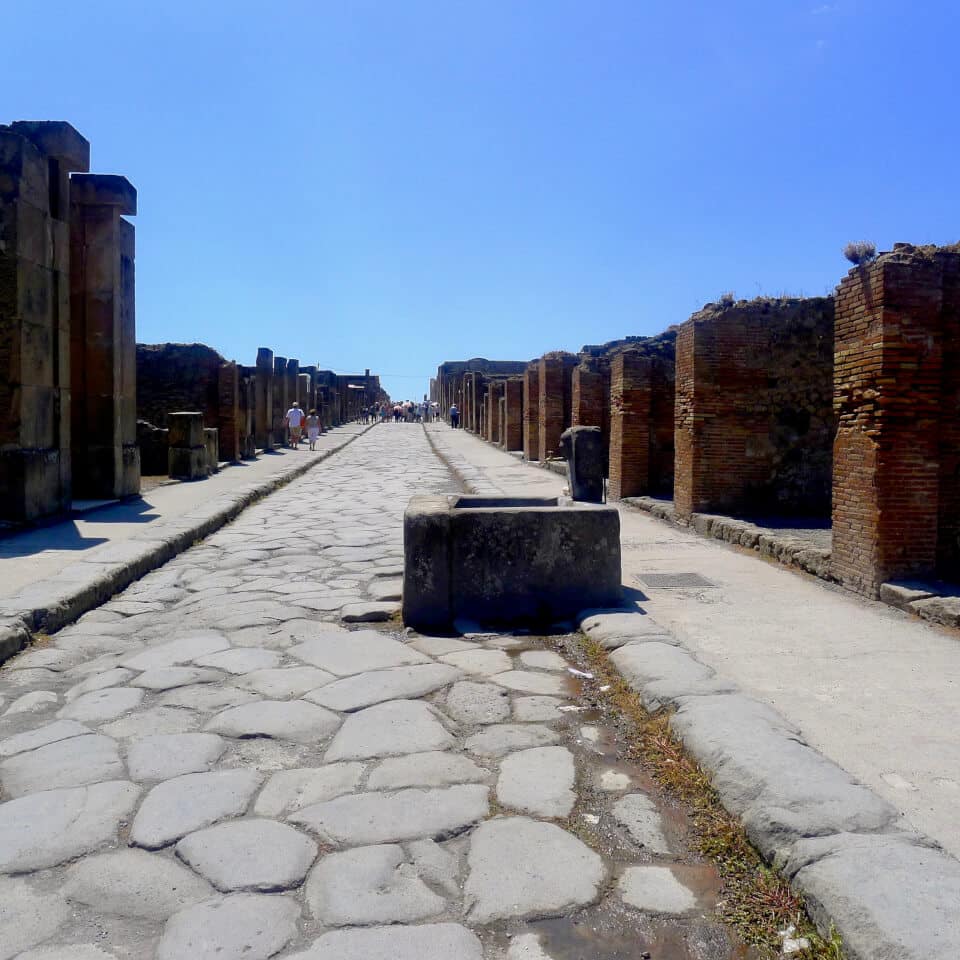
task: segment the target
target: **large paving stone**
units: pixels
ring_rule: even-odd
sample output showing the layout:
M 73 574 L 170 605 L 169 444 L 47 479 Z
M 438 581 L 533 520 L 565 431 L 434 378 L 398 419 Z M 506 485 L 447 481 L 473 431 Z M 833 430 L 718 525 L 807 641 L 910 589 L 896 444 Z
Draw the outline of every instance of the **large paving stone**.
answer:
M 341 619 L 346 623 L 358 623 L 385 622 L 400 611 L 400 604 L 396 602 L 384 601 L 371 601 L 367 602 L 352 602 L 341 607 L 340 612 Z
M 115 956 L 92 944 L 71 944 L 59 946 L 40 946 L 18 955 L 16 960 L 115 960 Z
M 446 697 L 446 711 L 457 722 L 467 724 L 484 724 L 497 723 L 508 719 L 510 712 L 510 701 L 506 690 L 495 685 L 473 681 L 460 681 L 452 686 Z
M 49 744 L 90 733 L 88 728 L 73 720 L 58 720 L 37 728 L 19 733 L 0 741 L 0 757 L 7 757 L 38 748 Z
M 538 672 L 521 670 L 510 670 L 491 677 L 491 681 L 516 692 L 556 696 L 568 696 L 571 692 L 571 685 L 565 677 L 556 675 Z
M 370 630 L 351 631 L 340 631 L 316 635 L 289 649 L 289 653 L 300 660 L 341 677 L 403 665 L 432 663 L 429 658 L 401 642 Z
M 302 743 L 314 743 L 327 737 L 340 725 L 340 719 L 335 714 L 321 707 L 303 700 L 287 701 L 262 701 L 231 708 L 217 715 L 206 724 L 205 730 L 236 738 L 265 737 Z
M 687 686 L 695 693 L 702 682 L 711 680 L 715 675 L 712 669 L 696 660 L 684 649 L 673 644 L 653 640 L 645 643 L 632 643 L 621 647 L 609 656 L 611 661 L 630 686 L 641 691 L 646 684 L 655 681 L 669 681 L 671 685 L 681 690 Z
M 377 765 L 368 778 L 367 787 L 371 790 L 387 790 L 417 786 L 426 787 L 443 786 L 456 783 L 483 782 L 488 773 L 464 755 L 453 753 L 432 751 L 385 759 Z
M 565 703 L 558 697 L 531 695 L 531 696 L 516 697 L 513 702 L 513 720 L 520 722 L 552 722 L 562 719 L 563 714 L 557 709 Z
M 462 651 L 480 649 L 479 644 L 454 638 L 421 636 L 416 636 L 408 645 L 431 657 L 438 657 L 445 654 Z
M 626 869 L 617 883 L 617 892 L 624 902 L 646 913 L 680 915 L 692 912 L 697 909 L 697 899 L 691 890 L 680 882 L 669 868 L 664 866 L 634 866 Z
M 131 779 L 138 781 L 153 780 L 165 780 L 191 773 L 207 772 L 224 752 L 227 743 L 219 736 L 208 733 L 178 734 L 150 736 L 134 742 L 129 746 L 127 754 L 127 766 Z
M 233 681 L 236 686 L 249 690 L 271 699 L 298 698 L 335 680 L 334 675 L 314 667 L 299 667 L 256 670 L 238 677 Z
M 353 711 L 392 699 L 416 698 L 452 683 L 462 674 L 456 668 L 442 664 L 425 664 L 392 668 L 360 674 L 337 680 L 310 693 L 306 699 L 331 709 L 346 712 Z
M 242 815 L 248 807 L 251 797 L 261 783 L 261 775 L 250 768 L 184 775 L 158 784 L 146 796 L 133 822 L 131 833 L 131 843 L 150 849 L 160 848 L 177 840 L 187 834 L 213 824 L 222 819 Z
M 86 723 L 103 723 L 114 719 L 136 708 L 144 698 L 143 689 L 115 687 L 95 691 L 81 695 L 58 711 L 57 717 L 61 719 L 71 719 Z
M 41 712 L 52 709 L 59 701 L 58 695 L 54 691 L 42 690 L 28 692 L 14 699 L 3 715 L 8 716 L 23 713 Z
M 69 702 L 84 694 L 105 688 L 123 685 L 135 676 L 134 672 L 121 668 L 115 668 L 103 672 L 94 674 L 76 684 L 65 692 L 64 697 L 65 701 Z
M 444 662 L 452 665 L 467 673 L 484 676 L 488 676 L 509 671 L 512 665 L 510 658 L 504 651 L 479 649 L 471 651 L 457 652 L 443 655 L 439 659 Z
M 304 879 L 318 852 L 316 843 L 292 827 L 270 820 L 248 818 L 220 824 L 195 832 L 181 839 L 176 847 L 176 855 L 221 891 L 273 892 L 293 888 Z
M 444 892 L 448 897 L 458 898 L 460 894 L 459 878 L 460 870 L 459 862 L 456 856 L 432 839 L 424 839 L 405 843 L 405 848 L 416 869 L 419 876 L 425 881 Z
M 156 920 L 163 920 L 184 907 L 210 898 L 215 893 L 208 883 L 168 857 L 135 849 L 128 849 L 85 858 L 68 869 L 63 891 L 68 900 L 89 906 L 95 913 Z
M 146 670 L 132 681 L 129 685 L 155 691 L 164 691 L 197 684 L 212 683 L 222 680 L 225 676 L 220 671 L 198 667 L 178 666 L 158 667 Z
M 387 843 L 420 838 L 446 839 L 486 816 L 488 812 L 488 788 L 482 785 L 468 784 L 439 789 L 406 789 L 388 793 L 365 793 L 340 797 L 331 801 L 312 805 L 290 815 L 288 819 L 305 825 L 337 845 L 348 846 Z
M 960 955 L 960 863 L 944 851 L 910 835 L 900 834 L 847 834 L 798 840 L 784 870 L 803 895 L 810 915 L 824 931 L 834 922 L 843 940 L 844 954 L 850 960 L 894 960 L 952 960 Z
M 742 818 L 749 836 L 768 859 L 783 858 L 793 843 L 802 838 L 845 832 L 875 832 L 897 823 L 898 811 L 802 741 L 799 731 L 768 706 L 741 695 L 691 697 L 684 700 L 671 724 L 691 752 L 713 775 L 713 783 L 728 809 Z
M 653 801 L 643 794 L 634 793 L 621 798 L 613 805 L 611 812 L 614 819 L 624 827 L 633 841 L 653 853 L 670 854 L 671 850 L 663 829 L 662 817 Z
M 192 684 L 168 691 L 162 694 L 158 702 L 163 706 L 182 708 L 203 712 L 217 712 L 242 705 L 260 702 L 261 698 L 248 690 L 240 689 L 234 685 L 227 686 Z
M 197 729 L 202 721 L 200 715 L 191 711 L 170 706 L 157 706 L 134 712 L 99 727 L 101 733 L 120 740 L 140 739 L 152 735 L 166 735 L 191 732 Z
M 222 899 L 190 906 L 173 915 L 167 922 L 156 953 L 156 960 L 264 960 L 277 953 L 297 935 L 297 922 L 300 916 L 300 907 L 292 898 L 240 893 Z
M 396 925 L 364 929 L 331 931 L 318 938 L 310 949 L 290 956 L 286 960 L 483 960 L 482 946 L 475 934 L 459 924 L 441 923 L 405 927 Z
M 257 798 L 254 808 L 255 814 L 265 817 L 279 817 L 310 805 L 332 799 L 355 791 L 367 766 L 362 763 L 334 763 L 322 767 L 281 770 L 272 775 Z
M 141 790 L 136 785 L 121 780 L 81 787 L 46 791 L 0 804 L 0 873 L 22 872 L 53 866 L 89 852 L 114 839 L 122 821 L 132 812 Z
M 535 747 L 552 745 L 559 740 L 558 734 L 547 727 L 537 724 L 498 724 L 489 726 L 465 740 L 465 746 L 468 751 L 480 756 L 500 756 L 515 751 Z
M 531 748 L 510 754 L 502 761 L 496 789 L 497 799 L 501 804 L 532 815 L 551 818 L 567 817 L 575 801 L 574 786 L 575 768 L 573 755 L 563 746 Z
M 158 667 L 166 667 L 190 663 L 197 657 L 229 648 L 229 642 L 222 634 L 211 630 L 198 630 L 189 634 L 163 644 L 159 644 L 145 649 L 121 660 L 119 665 L 128 669 L 139 671 L 145 671 Z
M 486 923 L 500 919 L 560 916 L 595 901 L 606 876 L 601 858 L 580 840 L 553 824 L 517 817 L 494 819 L 483 823 L 473 831 L 468 859 L 469 873 L 464 890 L 468 921 Z
M 274 669 L 278 667 L 281 661 L 281 655 L 275 651 L 262 648 L 249 647 L 225 650 L 195 658 L 193 662 L 198 666 L 210 668 L 236 675 L 241 675 L 257 670 Z
M 447 749 L 455 744 L 454 738 L 447 732 L 426 703 L 410 700 L 394 700 L 367 708 L 348 717 L 328 748 L 325 759 L 329 761 L 360 759 Z
M 26 880 L 0 877 L 0 960 L 10 960 L 29 948 L 50 938 L 66 920 L 69 914 L 67 904 L 58 893 L 46 893 L 35 890 Z
M 326 926 L 362 926 L 387 923 L 410 923 L 436 916 L 447 908 L 445 899 L 432 891 L 412 870 L 400 845 L 379 845 L 362 847 L 325 856 L 311 872 L 305 889 L 306 901 L 314 917 Z
M 107 737 L 90 734 L 54 742 L 0 762 L 0 782 L 9 797 L 18 797 L 44 790 L 78 786 L 110 780 L 125 779 L 125 770 L 115 741 Z
M 568 665 L 564 658 L 554 651 L 544 650 L 533 650 L 522 652 L 519 656 L 520 662 L 527 668 L 561 672 L 565 671 Z
M 669 631 L 650 617 L 639 611 L 631 612 L 608 612 L 591 615 L 581 620 L 580 628 L 589 637 L 607 649 L 615 649 L 628 643 L 647 641 L 666 641 L 670 639 Z

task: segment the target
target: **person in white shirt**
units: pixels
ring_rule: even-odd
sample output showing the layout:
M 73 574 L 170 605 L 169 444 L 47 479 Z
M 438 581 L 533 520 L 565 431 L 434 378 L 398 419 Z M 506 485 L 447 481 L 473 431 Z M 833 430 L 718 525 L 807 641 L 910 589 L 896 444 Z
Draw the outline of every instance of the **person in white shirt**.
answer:
M 304 417 L 304 413 L 296 400 L 287 412 L 284 421 L 288 429 L 288 445 L 295 449 L 298 449 Z

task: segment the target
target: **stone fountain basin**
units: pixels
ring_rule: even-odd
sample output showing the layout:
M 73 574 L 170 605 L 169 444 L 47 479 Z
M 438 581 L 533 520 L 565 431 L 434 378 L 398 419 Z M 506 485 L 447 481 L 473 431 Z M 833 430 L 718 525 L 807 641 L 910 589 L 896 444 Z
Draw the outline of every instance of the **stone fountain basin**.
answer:
M 621 599 L 620 517 L 615 507 L 571 501 L 567 498 L 544 498 L 430 495 L 411 498 L 404 516 L 404 547 L 403 620 L 417 630 L 447 630 L 458 617 L 497 627 L 541 625 L 569 619 L 585 608 L 617 606 Z

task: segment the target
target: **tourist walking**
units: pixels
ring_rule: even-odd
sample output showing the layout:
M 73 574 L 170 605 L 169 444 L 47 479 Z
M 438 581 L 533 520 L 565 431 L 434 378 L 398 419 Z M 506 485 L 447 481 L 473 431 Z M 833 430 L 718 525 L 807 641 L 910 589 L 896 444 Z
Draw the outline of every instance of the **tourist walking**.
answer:
M 460 415 L 459 410 L 456 404 L 452 404 L 449 410 L 450 423 L 452 428 L 458 428 L 459 426 Z
M 309 450 L 315 450 L 315 445 L 320 433 L 320 420 L 315 409 L 311 409 L 306 419 L 307 438 L 309 443 Z
M 304 413 L 300 408 L 298 402 L 294 401 L 291 407 L 285 415 L 284 422 L 288 430 L 288 446 L 297 450 L 301 434 L 304 418 Z

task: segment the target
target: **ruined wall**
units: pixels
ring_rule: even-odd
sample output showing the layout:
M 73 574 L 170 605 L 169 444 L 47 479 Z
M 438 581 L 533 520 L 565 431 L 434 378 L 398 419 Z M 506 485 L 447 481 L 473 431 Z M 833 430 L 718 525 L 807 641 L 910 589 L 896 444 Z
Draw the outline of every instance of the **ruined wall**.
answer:
M 572 381 L 571 426 L 599 426 L 601 431 L 604 461 L 608 462 L 610 438 L 610 359 L 604 356 L 581 355 L 579 363 L 572 373 Z
M 515 377 L 504 380 L 504 390 L 501 444 L 508 451 L 519 451 L 523 449 L 523 400 L 524 382 L 522 378 Z
M 539 438 L 540 432 L 539 399 L 540 395 L 539 380 L 539 361 L 532 361 L 525 369 L 523 376 L 523 448 L 524 456 L 527 460 L 534 461 L 539 459 L 540 442 Z
M 579 360 L 575 355 L 559 351 L 546 354 L 540 359 L 538 368 L 539 388 L 538 416 L 539 422 L 539 444 L 538 459 L 543 460 L 559 456 L 561 433 L 571 425 L 572 411 L 572 373 Z
M 675 504 L 679 517 L 702 511 L 825 515 L 829 511 L 834 417 L 831 401 L 833 370 L 833 298 L 741 301 L 730 305 L 709 305 L 681 326 L 676 343 Z
M 219 387 L 220 369 L 227 360 L 215 350 L 203 344 L 164 343 L 160 344 L 137 344 L 137 414 L 139 419 L 146 420 L 160 427 L 167 427 L 167 414 L 176 411 L 199 411 L 203 413 L 205 425 L 216 426 L 219 415 Z
M 893 252 L 849 272 L 837 290 L 836 355 L 834 404 L 838 420 L 834 457 L 832 572 L 843 584 L 875 597 L 886 580 L 932 576 L 933 572 L 955 579 L 960 573 L 960 452 L 960 355 L 960 249 L 919 248 L 897 243 Z

